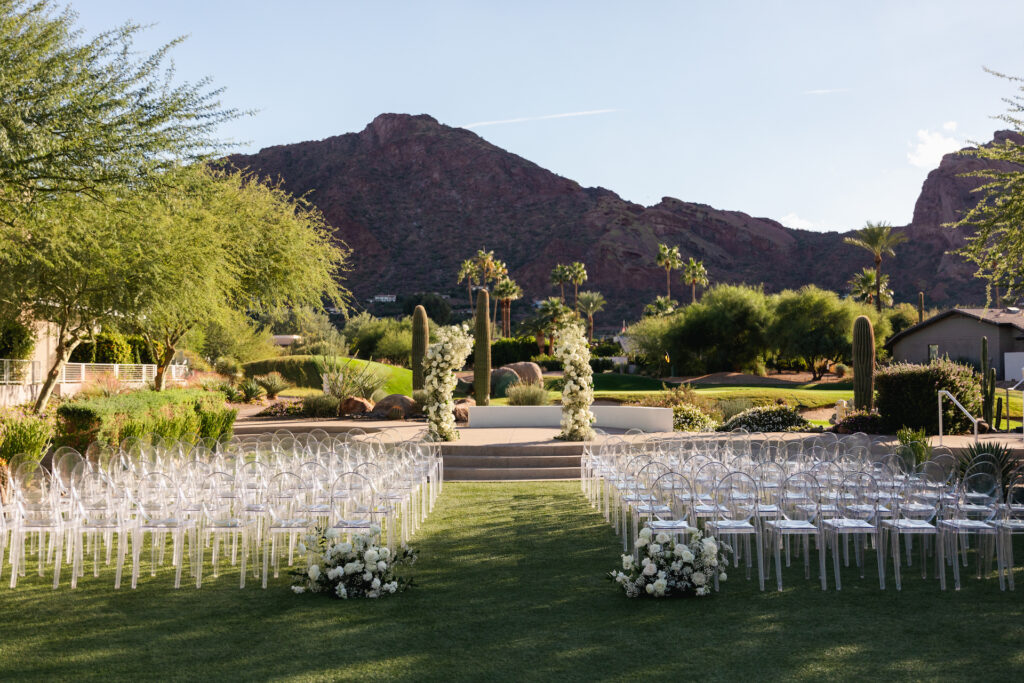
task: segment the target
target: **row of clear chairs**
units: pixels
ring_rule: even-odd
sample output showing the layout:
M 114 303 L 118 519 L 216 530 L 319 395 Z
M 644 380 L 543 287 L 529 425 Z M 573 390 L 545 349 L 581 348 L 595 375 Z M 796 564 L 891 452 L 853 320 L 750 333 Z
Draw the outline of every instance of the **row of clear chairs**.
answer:
M 433 507 L 444 481 L 438 446 L 417 440 L 393 441 L 385 434 L 364 434 L 359 430 L 338 437 L 319 430 L 299 435 L 283 432 L 215 441 L 169 442 L 155 436 L 126 440 L 110 448 L 92 444 L 84 455 L 68 447 L 54 451 L 46 468 L 42 463 L 22 463 L 11 472 L 0 472 L 0 576 L 6 562 L 12 589 L 33 561 L 40 577 L 51 567 L 54 589 L 61 584 L 62 569 L 70 566 L 70 587 L 75 588 L 90 558 L 94 577 L 103 565 L 116 564 L 114 587 L 120 588 L 127 559 L 132 589 L 136 587 L 143 567 L 142 554 L 148 544 L 151 576 L 166 560 L 168 547 L 178 589 L 186 563 L 198 589 L 202 586 L 204 565 L 218 577 L 223 560 L 239 568 L 239 586 L 244 587 L 247 576 L 259 577 L 265 589 L 270 571 L 277 578 L 283 557 L 291 566 L 300 555 L 298 540 L 312 528 L 333 529 L 346 536 L 379 527 L 390 548 L 408 541 Z
M 810 577 L 811 543 L 818 552 L 818 575 L 823 590 L 827 588 L 826 559 L 831 549 L 836 589 L 841 589 L 841 564 L 849 567 L 851 552 L 863 578 L 867 548 L 874 548 L 880 589 L 885 587 L 887 557 L 891 554 L 895 587 L 902 588 L 902 566 L 912 567 L 915 539 L 919 550 L 922 576 L 927 577 L 928 556 L 935 557 L 935 573 L 945 590 L 947 568 L 952 567 L 956 589 L 961 587 L 961 570 L 972 542 L 977 545 L 978 577 L 986 575 L 995 557 L 1000 587 L 1014 589 L 1012 536 L 1024 532 L 1024 468 L 1005 478 L 995 460 L 983 454 L 968 462 L 946 449 L 934 449 L 930 461 L 915 463 L 915 449 L 857 434 L 840 437 L 832 434 L 784 439 L 737 430 L 729 434 L 652 437 L 637 433 L 607 438 L 584 453 L 580 480 L 584 492 L 623 538 L 623 551 L 634 550 L 641 525 L 682 537 L 698 528 L 729 541 L 735 552 L 734 563 L 745 557 L 748 577 L 755 557 L 762 591 L 773 560 L 778 590 L 782 589 L 782 564 L 789 565 L 794 550 L 804 558 L 805 576 Z

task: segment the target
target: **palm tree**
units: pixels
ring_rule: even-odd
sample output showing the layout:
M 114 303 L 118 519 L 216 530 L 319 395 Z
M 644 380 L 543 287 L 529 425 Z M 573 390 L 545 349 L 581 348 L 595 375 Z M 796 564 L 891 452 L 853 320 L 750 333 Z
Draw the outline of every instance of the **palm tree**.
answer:
M 684 267 L 683 280 L 691 286 L 691 303 L 695 303 L 696 299 L 696 286 L 706 287 L 709 282 L 706 269 L 702 261 L 697 261 L 691 256 L 688 262 Z
M 588 341 L 592 341 L 594 334 L 594 315 L 603 310 L 607 300 L 599 292 L 585 291 L 579 293 L 577 297 L 577 304 L 579 312 L 586 316 L 588 321 Z
M 886 307 L 893 306 L 893 291 L 888 287 L 889 275 L 882 274 L 880 288 L 877 284 L 877 272 L 866 266 L 861 272 L 854 275 L 848 283 L 852 297 L 856 300 L 871 304 L 875 302 L 876 296 L 881 296 L 882 305 Z
M 554 331 L 564 322 L 567 317 L 571 315 L 571 311 L 558 297 L 551 297 L 541 302 L 537 312 L 545 324 L 545 330 L 548 342 L 548 353 L 550 354 L 553 346 L 554 338 Z
M 642 313 L 643 317 L 656 317 L 668 315 L 674 312 L 677 306 L 677 301 L 659 295 L 654 301 L 645 306 Z
M 677 246 L 670 247 L 664 244 L 659 244 L 658 248 L 657 265 L 666 270 L 667 292 L 666 298 L 671 299 L 671 271 L 682 267 L 682 262 L 679 247 Z
M 578 310 L 578 287 L 588 279 L 588 275 L 586 269 L 585 264 L 581 262 L 574 262 L 567 266 L 567 271 L 568 279 L 574 286 L 574 310 Z
M 560 287 L 560 301 L 564 303 L 564 284 L 569 281 L 570 277 L 569 272 L 569 267 L 563 264 L 557 264 L 552 270 L 550 276 L 550 281 L 552 285 Z
M 520 322 L 518 330 L 520 335 L 531 335 L 535 336 L 539 354 L 545 353 L 545 334 L 547 327 L 547 323 L 539 313 L 535 313 Z
M 902 233 L 893 232 L 890 224 L 884 222 L 874 223 L 868 221 L 864 228 L 854 232 L 853 236 L 844 238 L 845 243 L 860 247 L 872 253 L 874 260 L 876 279 L 876 290 L 874 303 L 877 311 L 882 312 L 882 297 L 881 292 L 882 280 L 881 265 L 883 256 L 895 256 L 894 247 L 906 241 L 907 237 Z
M 494 291 L 494 298 L 501 302 L 503 319 L 502 332 L 502 336 L 511 336 L 510 315 L 510 310 L 511 302 L 522 297 L 523 292 L 520 286 L 512 280 L 506 277 L 498 282 L 495 286 Z
M 473 305 L 472 289 L 475 282 L 479 280 L 479 274 L 478 269 L 475 263 L 472 259 L 465 259 L 462 263 L 459 270 L 457 282 L 461 283 L 465 279 L 468 291 L 469 305 L 471 309 Z

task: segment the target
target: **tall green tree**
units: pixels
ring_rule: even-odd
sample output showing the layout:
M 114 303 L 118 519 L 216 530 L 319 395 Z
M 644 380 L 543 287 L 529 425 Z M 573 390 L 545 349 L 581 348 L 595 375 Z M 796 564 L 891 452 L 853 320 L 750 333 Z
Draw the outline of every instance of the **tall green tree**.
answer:
M 578 307 L 579 286 L 583 284 L 588 278 L 588 276 L 585 264 L 577 261 L 568 265 L 566 269 L 566 274 L 569 282 L 573 283 L 574 289 L 574 310 L 578 311 Z
M 1005 298 L 1010 300 L 1024 296 L 1024 224 L 1024 146 L 1009 137 L 1003 137 L 995 142 L 961 152 L 983 162 L 982 168 L 964 174 L 976 178 L 981 184 L 976 193 L 981 196 L 979 203 L 951 227 L 968 227 L 973 233 L 958 252 L 977 267 L 975 276 L 988 282 L 990 288 L 995 287 L 997 300 L 999 289 L 1003 289 Z M 996 117 L 1019 135 L 1024 134 L 1024 79 L 990 71 L 993 75 L 1007 80 L 1016 87 L 1017 93 L 1005 98 L 1008 108 L 1007 112 Z
M 162 172 L 184 161 L 203 159 L 226 148 L 214 133 L 218 125 L 241 114 L 236 110 L 223 108 L 218 100 L 222 90 L 210 88 L 209 81 L 175 84 L 169 55 L 183 39 L 177 38 L 150 55 L 140 55 L 134 43 L 143 27 L 129 23 L 87 39 L 76 25 L 76 14 L 49 0 L 34 2 L 10 0 L 0 3 L 0 193 L 0 221 L 11 227 L 34 210 L 37 204 L 63 194 L 85 194 L 98 199 L 117 194 L 126 186 L 136 187 L 160 179 Z
M 848 282 L 849 290 L 853 298 L 858 301 L 862 301 L 874 305 L 876 297 L 880 296 L 884 307 L 891 307 L 893 303 L 893 292 L 888 286 L 889 278 L 887 274 L 883 274 L 879 285 L 877 272 L 870 268 L 865 268 L 860 272 L 854 275 Z
M 908 239 L 903 233 L 893 232 L 892 226 L 886 222 L 873 223 L 869 221 L 864 227 L 844 239 L 845 243 L 857 246 L 871 253 L 873 257 L 876 276 L 876 291 L 874 303 L 877 311 L 882 312 L 882 298 L 881 294 L 882 278 L 881 267 L 883 256 L 895 256 L 894 248 Z
M 691 286 L 691 303 L 696 303 L 696 288 L 698 285 L 702 287 L 707 287 L 709 283 L 708 274 L 706 269 L 702 261 L 697 261 L 691 256 L 683 269 L 683 281 Z
M 659 267 L 665 270 L 666 274 L 666 282 L 667 288 L 666 299 L 671 299 L 671 271 L 681 269 L 683 265 L 678 245 L 670 247 L 665 244 L 659 244 L 656 262 Z
M 553 348 L 555 331 L 569 319 L 572 315 L 572 311 L 557 297 L 550 297 L 542 302 L 538 308 L 538 314 L 544 326 L 546 336 L 548 344 L 548 353 Z
M 592 291 L 585 291 L 579 293 L 577 297 L 577 304 L 578 310 L 581 314 L 586 316 L 588 325 L 588 341 L 592 341 L 594 336 L 594 316 L 598 313 L 603 310 L 607 302 L 601 293 Z
M 552 270 L 550 274 L 550 281 L 552 285 L 560 288 L 560 294 L 559 299 L 563 304 L 565 300 L 565 295 L 564 288 L 566 283 L 569 282 L 570 278 L 569 270 L 567 266 L 563 264 L 557 264 Z
M 645 306 L 642 313 L 643 317 L 657 317 L 670 315 L 676 311 L 678 305 L 677 301 L 659 295 L 655 300 Z
M 171 190 L 149 193 L 132 218 L 146 227 L 149 236 L 146 249 L 159 266 L 160 276 L 132 310 L 125 312 L 154 349 L 162 346 L 155 385 L 162 389 L 166 370 L 184 336 L 192 329 L 235 311 L 261 312 L 287 306 L 308 308 L 323 312 L 324 301 L 343 308 L 350 297 L 339 283 L 349 251 L 334 241 L 321 212 L 305 200 L 291 196 L 278 185 L 259 182 L 240 172 L 223 172 L 199 165 L 178 170 Z

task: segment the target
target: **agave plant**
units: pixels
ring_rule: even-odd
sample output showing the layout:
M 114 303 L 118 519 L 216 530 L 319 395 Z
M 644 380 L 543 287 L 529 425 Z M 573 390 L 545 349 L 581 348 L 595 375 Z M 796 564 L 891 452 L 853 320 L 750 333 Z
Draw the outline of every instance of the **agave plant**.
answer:
M 266 393 L 267 398 L 274 399 L 283 391 L 291 387 L 291 383 L 284 379 L 281 373 L 275 371 L 267 374 L 254 377 L 253 379 Z
M 1005 497 L 1013 472 L 1019 464 L 1009 447 L 995 442 L 979 442 L 970 445 L 958 453 L 958 475 L 962 479 L 968 469 L 973 467 L 973 472 L 984 471 L 995 477 L 1000 481 Z
M 242 396 L 244 402 L 249 403 L 254 402 L 263 397 L 266 392 L 259 382 L 254 378 L 250 378 L 239 383 L 238 389 Z

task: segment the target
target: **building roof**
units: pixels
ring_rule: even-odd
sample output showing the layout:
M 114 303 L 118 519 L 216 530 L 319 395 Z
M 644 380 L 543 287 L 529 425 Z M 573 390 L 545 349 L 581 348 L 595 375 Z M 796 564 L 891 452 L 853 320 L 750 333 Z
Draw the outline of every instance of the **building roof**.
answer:
M 894 335 L 885 343 L 885 347 L 890 348 L 895 342 L 928 326 L 943 319 L 953 316 L 958 315 L 975 319 L 979 321 L 997 326 L 1012 326 L 1024 333 L 1024 311 L 1017 308 L 954 308 L 935 315 Z

